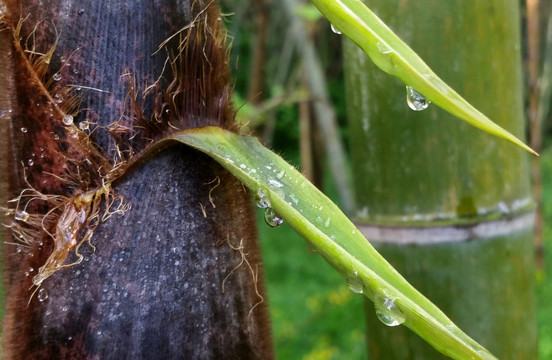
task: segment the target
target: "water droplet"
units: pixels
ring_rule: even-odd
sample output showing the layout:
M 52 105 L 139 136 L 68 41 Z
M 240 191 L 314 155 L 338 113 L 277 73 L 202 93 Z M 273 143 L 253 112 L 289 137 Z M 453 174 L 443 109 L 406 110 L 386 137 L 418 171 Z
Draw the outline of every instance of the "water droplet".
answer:
M 23 221 L 24 222 L 28 221 L 30 215 L 27 212 L 23 210 L 21 211 L 16 211 L 15 216 L 14 215 L 15 220 L 19 221 Z
M 331 219 L 329 216 L 324 223 L 324 226 L 327 228 L 329 228 L 331 223 Z
M 22 133 L 27 133 L 27 128 L 25 127 L 23 127 L 20 129 Z
M 282 179 L 284 177 L 285 173 L 285 172 L 286 171 L 282 170 L 275 176 L 279 179 Z
M 264 217 L 267 224 L 272 227 L 276 227 L 280 226 L 283 222 L 283 220 L 280 215 L 277 214 L 272 208 L 268 207 L 269 208 L 266 208 Z
M 60 81 L 62 77 L 61 74 L 57 73 L 55 73 L 52 77 L 54 81 Z
M 273 179 L 269 179 L 268 182 L 270 186 L 274 187 L 279 188 L 283 187 L 283 184 L 282 183 L 278 181 Z
M 62 120 L 63 124 L 67 126 L 71 125 L 72 123 L 73 125 L 73 116 L 69 115 L 65 115 Z
M 331 28 L 332 32 L 336 33 L 334 34 L 339 34 L 339 35 L 343 33 L 336 27 L 335 26 L 334 24 L 331 24 Z
M 272 205 L 271 204 L 270 200 L 267 194 L 267 190 L 262 188 L 259 188 L 255 196 L 255 200 L 257 207 L 262 208 L 268 208 Z
M 85 10 L 81 8 L 81 9 L 78 10 L 78 15 L 80 15 L 84 14 Z
M 38 292 L 38 299 L 40 302 L 44 302 L 48 298 L 48 294 L 46 290 L 47 289 L 41 288 Z
M 28 159 L 27 163 L 28 163 L 29 166 L 33 166 L 34 165 L 34 161 L 32 159 Z
M 392 52 L 392 51 L 386 44 L 379 42 L 377 44 L 378 51 L 382 54 L 388 54 Z
M 55 135 L 54 136 L 54 140 L 59 140 L 59 136 L 57 134 Z
M 421 111 L 425 109 L 429 106 L 430 102 L 421 94 L 411 87 L 407 85 L 406 89 L 406 93 L 407 103 L 410 108 L 415 111 Z
M 86 131 L 89 130 L 90 126 L 90 122 L 86 120 L 84 121 L 83 121 L 79 123 L 79 127 L 82 131 Z
M 349 289 L 355 293 L 362 294 L 363 292 L 363 285 L 361 280 L 358 276 L 358 272 L 355 270 L 353 274 L 350 276 L 346 278 L 346 282 Z
M 397 308 L 395 301 L 397 300 L 387 296 L 381 301 L 375 300 L 375 307 L 376 315 L 380 321 L 384 324 L 388 326 L 397 326 L 405 322 L 405 315 Z

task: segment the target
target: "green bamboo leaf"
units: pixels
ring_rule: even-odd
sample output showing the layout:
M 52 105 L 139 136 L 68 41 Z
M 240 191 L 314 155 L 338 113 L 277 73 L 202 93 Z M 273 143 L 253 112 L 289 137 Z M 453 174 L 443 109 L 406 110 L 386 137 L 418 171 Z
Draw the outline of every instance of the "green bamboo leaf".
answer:
M 427 99 L 447 111 L 474 126 L 491 134 L 507 140 L 538 156 L 538 154 L 509 132 L 493 122 L 470 104 L 435 74 L 423 60 L 406 44 L 360 0 L 311 0 L 324 16 L 338 29 L 364 50 L 364 51 L 380 69 L 398 78 L 421 94 Z
M 489 352 L 459 329 L 434 305 L 407 282 L 371 245 L 334 203 L 303 177 L 297 170 L 252 137 L 237 135 L 217 127 L 207 127 L 180 132 L 161 142 L 153 148 L 166 146 L 168 141 L 177 141 L 193 147 L 209 155 L 228 170 L 259 197 L 259 202 L 267 206 L 268 222 L 276 221 L 273 211 L 280 215 L 296 231 L 313 245 L 318 252 L 337 270 L 344 276 L 351 290 L 365 295 L 373 301 L 379 318 L 388 325 L 397 325 L 401 323 L 413 330 L 439 351 L 455 359 L 496 359 Z

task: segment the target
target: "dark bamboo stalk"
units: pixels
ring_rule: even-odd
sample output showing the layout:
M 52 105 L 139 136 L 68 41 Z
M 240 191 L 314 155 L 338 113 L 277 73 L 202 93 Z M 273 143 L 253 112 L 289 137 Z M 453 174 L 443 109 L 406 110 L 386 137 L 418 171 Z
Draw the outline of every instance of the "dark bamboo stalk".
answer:
M 4 244 L 8 302 L 2 333 L 5 359 L 169 359 L 272 358 L 271 344 L 261 268 L 250 196 L 236 180 L 210 159 L 189 148 L 178 146 L 168 149 L 120 179 L 129 156 L 139 156 L 151 141 L 179 128 L 215 125 L 232 128 L 233 124 L 225 35 L 217 5 L 210 1 L 133 1 L 129 2 L 52 0 L 48 1 L 8 1 L 4 32 L 0 32 L 1 67 L 0 111 L 9 110 L 0 120 L 2 142 L 2 182 L 7 181 L 6 196 L 16 198 L 24 187 L 55 195 L 61 207 L 53 208 L 46 223 L 38 226 L 27 247 Z M 93 226 L 90 218 L 62 242 L 53 230 L 58 228 L 67 205 L 86 208 L 83 191 L 99 191 L 110 182 L 117 197 L 132 207 L 121 216 L 114 214 L 103 222 L 99 221 L 91 239 L 92 248 L 85 243 L 78 250 L 84 261 L 66 269 L 58 269 L 36 287 L 31 286 L 36 273 L 57 246 L 72 239 L 79 241 Z M 44 89 L 25 67 L 17 43 L 29 40 L 27 49 L 45 53 L 57 40 L 57 46 L 43 77 Z M 74 107 L 70 125 L 61 116 L 69 111 L 58 100 L 81 99 L 80 112 Z M 26 209 L 35 216 L 44 216 L 53 205 L 41 200 Z M 55 97 L 52 89 L 80 90 L 78 97 Z M 96 131 L 79 131 L 76 124 L 98 123 Z M 162 51 L 152 56 L 164 40 L 177 33 Z M 107 203 L 98 201 L 96 211 L 105 215 Z M 13 37 L 19 19 L 25 19 L 19 36 Z M 78 259 L 75 252 L 70 252 L 65 264 Z M 13 232 L 8 234 L 11 243 L 20 241 Z M 142 99 L 142 90 L 151 85 L 149 95 Z M 19 222 L 23 230 L 28 220 L 8 219 Z M 36 36 L 27 38 L 37 24 Z M 114 164 L 113 157 L 119 160 L 120 172 Z

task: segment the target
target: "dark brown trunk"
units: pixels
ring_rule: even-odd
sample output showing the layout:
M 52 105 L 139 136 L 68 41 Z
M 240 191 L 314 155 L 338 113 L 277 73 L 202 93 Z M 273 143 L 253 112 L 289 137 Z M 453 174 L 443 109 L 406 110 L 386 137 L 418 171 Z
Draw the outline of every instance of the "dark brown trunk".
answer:
M 35 288 L 31 282 L 58 242 L 39 227 L 36 239 L 27 247 L 4 244 L 7 309 L 2 332 L 5 359 L 242 359 L 273 358 L 258 245 L 250 198 L 241 184 L 209 158 L 184 146 L 171 147 L 120 179 L 121 172 L 112 171 L 112 158 L 120 155 L 127 161 L 131 151 L 136 157 L 152 140 L 173 129 L 209 125 L 232 127 L 226 48 L 215 40 L 221 36 L 219 9 L 208 1 L 136 1 L 55 1 L 7 1 L 6 31 L 0 33 L 1 60 L 0 80 L 4 80 L 0 94 L 0 133 L 10 141 L 2 145 L 2 181 L 10 180 L 4 197 L 15 198 L 29 185 L 44 194 L 64 195 L 62 203 L 113 179 L 113 190 L 132 207 L 123 215 L 114 215 L 97 226 L 91 240 L 96 250 L 84 243 L 78 251 L 85 257 L 80 264 L 56 271 Z M 20 18 L 25 18 L 20 35 L 23 43 L 36 25 L 35 50 L 45 52 L 56 40 L 56 28 L 59 39 L 46 79 L 60 69 L 61 79 L 51 83 L 49 87 L 80 88 L 81 112 L 73 118 L 76 123 L 88 121 L 99 125 L 90 137 L 94 144 L 86 142 L 81 132 L 74 136 L 60 124 L 56 105 L 26 78 L 12 33 Z M 152 56 L 161 43 L 194 20 L 195 34 L 169 48 L 175 64 L 172 75 L 180 80 L 178 89 L 163 97 L 163 91 L 170 92 L 171 78 L 159 84 L 154 95 L 141 102 L 141 90 L 153 84 L 163 72 L 167 53 L 164 49 Z M 103 128 L 118 121 L 119 130 L 124 127 L 135 128 L 122 136 L 112 136 Z M 30 204 L 28 210 L 43 215 L 54 207 L 45 200 L 37 205 Z M 53 230 L 62 211 L 59 204 L 43 227 Z M 122 75 L 129 73 L 135 88 L 124 87 Z M 148 114 L 161 116 L 171 113 L 157 124 Z M 77 259 L 73 248 L 63 265 Z M 16 243 L 13 232 L 3 238 Z M 48 156 L 40 157 L 40 148 L 45 148 Z M 138 94 L 136 105 L 128 95 Z M 176 49 L 178 44 L 187 44 L 182 51 Z M 100 207 L 101 214 L 105 213 L 105 201 Z M 164 76 L 171 74 L 167 63 Z M 85 226 L 77 235 L 82 239 Z M 48 112 L 54 112 L 49 124 Z M 79 181 L 68 182 L 71 176 Z

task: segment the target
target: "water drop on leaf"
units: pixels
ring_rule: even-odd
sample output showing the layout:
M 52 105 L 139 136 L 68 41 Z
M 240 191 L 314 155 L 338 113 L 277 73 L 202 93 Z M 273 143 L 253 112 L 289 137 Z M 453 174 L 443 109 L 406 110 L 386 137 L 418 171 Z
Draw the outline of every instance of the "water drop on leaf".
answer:
M 415 111 L 421 111 L 425 109 L 429 106 L 430 102 L 421 94 L 411 87 L 407 85 L 406 90 L 406 95 L 407 103 L 410 108 Z
M 269 208 L 271 204 L 267 194 L 267 190 L 263 188 L 259 188 L 256 193 L 255 196 L 255 202 L 258 208 Z
M 331 29 L 333 33 L 334 31 L 334 33 L 339 35 L 343 33 L 336 27 L 335 26 L 334 24 L 331 24 Z
M 280 215 L 277 214 L 272 208 L 268 207 L 269 208 L 266 208 L 264 217 L 267 224 L 272 227 L 276 227 L 280 226 L 283 222 L 283 220 Z
M 358 276 L 358 271 L 357 273 L 356 269 L 352 275 L 346 278 L 346 282 L 349 289 L 355 293 L 362 294 L 363 292 L 363 285 L 361 280 Z
M 395 301 L 397 300 L 386 296 L 383 300 L 379 299 L 375 299 L 375 309 L 376 315 L 380 321 L 384 324 L 388 326 L 397 326 L 403 323 L 406 318 L 404 314 L 397 308 Z

